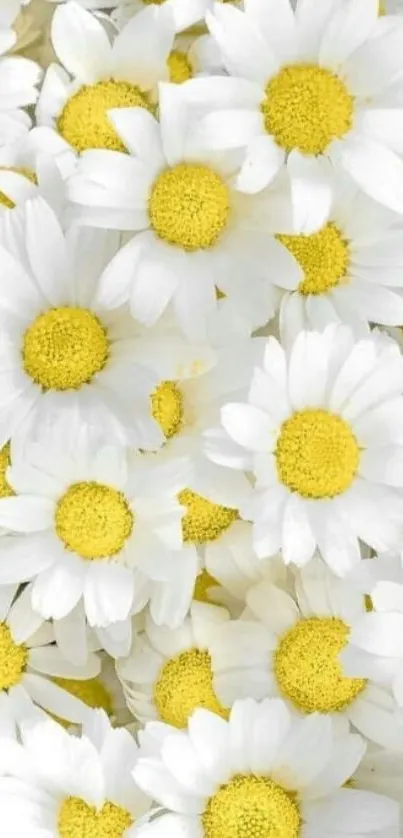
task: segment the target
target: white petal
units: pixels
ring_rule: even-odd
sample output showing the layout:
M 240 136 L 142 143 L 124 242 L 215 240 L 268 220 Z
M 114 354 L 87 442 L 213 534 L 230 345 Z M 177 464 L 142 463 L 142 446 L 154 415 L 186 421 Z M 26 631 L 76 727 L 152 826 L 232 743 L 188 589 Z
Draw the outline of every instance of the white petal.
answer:
M 344 8 L 339 8 L 332 16 L 324 32 L 319 53 L 319 63 L 323 66 L 330 67 L 338 71 L 342 63 L 359 47 L 367 40 L 375 28 L 379 11 L 378 0 L 358 0 Z
M 59 59 L 69 72 L 83 83 L 89 83 L 94 82 L 108 74 L 110 63 L 110 46 L 106 31 L 96 17 L 81 7 L 78 3 L 71 2 L 57 8 L 53 15 L 51 32 L 52 36 L 52 42 Z
M 240 445 L 245 446 L 248 450 L 255 451 L 268 451 L 272 450 L 276 430 L 276 426 L 269 416 L 261 410 L 251 405 L 245 404 L 227 404 L 221 411 L 221 420 L 224 427 L 228 434 Z
M 206 23 L 211 33 L 220 46 L 225 66 L 229 74 L 265 84 L 278 69 L 278 63 L 274 54 L 270 49 L 258 29 L 247 16 L 236 8 L 215 3 L 213 15 L 209 11 L 206 16 Z
M 293 221 L 295 232 L 299 234 L 309 234 L 321 228 L 327 221 L 332 204 L 333 197 L 332 182 L 332 172 L 327 160 L 322 158 L 308 157 L 294 149 L 289 155 L 287 161 L 287 170 L 290 176 L 291 196 L 293 212 Z
M 293 563 L 300 567 L 308 563 L 313 556 L 316 546 L 316 541 L 315 536 L 312 530 L 307 512 L 307 506 L 297 494 L 291 494 L 288 499 L 285 506 L 282 527 L 282 547 L 284 560 L 286 564 Z
M 1 498 L 0 503 L 0 525 L 15 532 L 26 533 L 31 533 L 40 532 L 52 527 L 54 515 L 54 503 L 46 499 L 33 496 L 22 496 L 18 497 Z
M 342 167 L 365 193 L 379 202 L 401 214 L 403 210 L 403 162 L 390 150 L 365 137 L 355 136 L 343 142 L 333 144 L 330 153 L 331 159 Z
M 253 138 L 249 143 L 244 161 L 235 182 L 236 187 L 239 191 L 251 194 L 258 192 L 274 180 L 285 159 L 285 154 L 283 150 L 279 148 L 271 136 L 262 135 Z

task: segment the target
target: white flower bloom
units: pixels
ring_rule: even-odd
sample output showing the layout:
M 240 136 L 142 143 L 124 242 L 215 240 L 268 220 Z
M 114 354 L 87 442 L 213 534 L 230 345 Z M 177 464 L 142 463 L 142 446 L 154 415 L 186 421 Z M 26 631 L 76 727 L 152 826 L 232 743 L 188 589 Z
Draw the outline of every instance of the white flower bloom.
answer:
M 370 196 L 398 212 L 403 211 L 403 165 L 398 156 L 403 148 L 400 72 L 403 28 L 396 24 L 397 18 L 378 17 L 378 0 L 356 0 L 348 4 L 342 0 L 324 0 L 319 9 L 309 0 L 300 0 L 294 12 L 287 0 L 257 0 L 252 4 L 246 3 L 245 13 L 227 4 L 215 3 L 213 13 L 207 12 L 207 23 L 222 52 L 224 64 L 233 81 L 224 97 L 216 85 L 217 78 L 199 79 L 187 83 L 185 92 L 189 103 L 203 104 L 205 112 L 194 132 L 207 148 L 217 150 L 246 147 L 246 158 L 238 178 L 238 187 L 249 192 L 260 191 L 285 165 L 291 177 L 296 227 L 312 233 L 326 219 L 331 199 L 330 174 L 332 167 L 345 172 Z
M 332 715 L 341 727 L 348 726 L 348 721 L 368 739 L 380 745 L 397 750 L 403 748 L 403 719 L 390 693 L 375 684 L 369 666 L 355 666 L 354 673 L 343 664 L 344 649 L 363 617 L 366 606 L 364 597 L 343 580 L 335 578 L 323 563 L 315 562 L 297 575 L 294 592 L 288 592 L 265 581 L 249 590 L 246 597 L 248 609 L 247 619 L 232 621 L 217 629 L 210 645 L 214 691 L 223 705 L 231 706 L 238 697 L 261 699 L 268 696 L 280 696 L 288 701 L 292 709 L 303 714 L 318 712 Z
M 219 464 L 252 471 L 256 479 L 253 498 L 241 510 L 243 517 L 254 520 L 255 548 L 259 556 L 271 555 L 282 549 L 285 562 L 303 565 L 310 560 L 317 546 L 335 574 L 344 575 L 362 558 L 358 539 L 375 549 L 386 551 L 397 545 L 402 536 L 402 516 L 403 458 L 401 423 L 402 412 L 403 360 L 396 343 L 373 336 L 355 343 L 350 329 L 330 326 L 323 333 L 301 332 L 288 355 L 273 337 L 267 341 L 264 368 L 255 368 L 247 404 L 228 404 L 221 411 L 223 430 L 212 430 L 205 434 L 209 456 Z
M 157 817 L 142 829 L 142 838 L 164 838 L 181 834 L 189 838 L 255 838 L 265 835 L 284 838 L 349 837 L 397 838 L 399 812 L 397 803 L 383 796 L 341 786 L 351 777 L 362 757 L 365 747 L 361 737 L 344 732 L 337 736 L 331 719 L 315 714 L 305 719 L 294 718 L 282 700 L 269 700 L 259 703 L 250 701 L 236 701 L 228 722 L 205 710 L 196 710 L 190 719 L 188 733 L 151 721 L 140 735 L 140 757 L 134 770 L 135 781 L 162 806 L 170 811 Z
M 93 711 L 88 717 L 80 737 L 69 733 L 53 721 L 30 723 L 23 727 L 21 746 L 12 742 L 4 744 L 4 760 L 9 762 L 9 776 L 0 779 L 0 800 L 8 815 L 7 834 L 14 838 L 20 835 L 48 838 L 80 838 L 105 835 L 111 838 L 133 838 L 141 822 L 147 820 L 151 801 L 136 786 L 131 773 L 138 760 L 138 748 L 131 734 L 122 728 L 114 730 L 103 711 Z
M 32 610 L 30 592 L 26 589 L 18 595 L 18 585 L 0 585 L 0 735 L 13 735 L 16 727 L 22 724 L 24 719 L 34 714 L 38 707 L 63 718 L 69 722 L 81 723 L 87 715 L 88 710 L 77 694 L 72 694 L 64 688 L 63 679 L 75 679 L 78 683 L 97 676 L 100 669 L 100 662 L 94 654 L 89 653 L 85 662 L 80 665 L 75 665 L 65 660 L 60 651 L 54 644 L 55 637 L 51 623 L 45 621 Z

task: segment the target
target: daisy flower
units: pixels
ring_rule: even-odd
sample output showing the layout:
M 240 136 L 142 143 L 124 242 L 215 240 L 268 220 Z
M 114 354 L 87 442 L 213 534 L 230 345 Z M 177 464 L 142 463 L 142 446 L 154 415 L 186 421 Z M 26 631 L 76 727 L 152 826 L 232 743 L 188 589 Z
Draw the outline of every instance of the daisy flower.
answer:
M 141 331 L 123 308 L 111 311 L 99 301 L 100 278 L 105 271 L 121 278 L 119 235 L 112 232 L 69 230 L 65 236 L 55 215 L 41 198 L 36 198 L 13 210 L 12 219 L 19 219 L 19 223 L 9 225 L 0 246 L 3 268 L 0 279 L 0 317 L 2 336 L 0 355 L 3 372 L 1 400 L 0 445 L 5 444 L 28 419 L 39 425 L 61 411 L 102 427 L 110 439 L 153 448 L 159 436 L 149 416 L 149 399 L 156 382 L 155 373 L 136 363 L 135 341 Z
M 9 756 L 10 768 L 9 776 L 0 779 L 0 796 L 7 805 L 7 812 L 14 815 L 7 825 L 15 835 L 45 836 L 49 838 L 81 838 L 85 836 L 107 836 L 111 838 L 133 838 L 142 820 L 147 819 L 151 801 L 136 785 L 131 773 L 138 760 L 138 748 L 132 735 L 123 728 L 114 731 L 103 711 L 93 711 L 85 723 L 80 737 L 73 735 L 51 720 L 24 725 L 21 745 L 5 743 L 5 761 Z
M 256 699 L 278 696 L 286 700 L 294 711 L 308 715 L 316 712 L 332 716 L 340 727 L 348 727 L 348 721 L 364 736 L 379 745 L 396 750 L 403 747 L 403 720 L 390 693 L 375 684 L 368 667 L 356 668 L 352 678 L 339 657 L 365 614 L 366 600 L 346 582 L 333 576 L 324 564 L 318 562 L 298 574 L 293 594 L 265 581 L 250 589 L 247 595 L 248 618 L 230 622 L 217 629 L 210 645 L 214 690 L 223 706 L 231 706 L 237 697 L 250 697 Z
M 228 4 L 215 3 L 213 13 L 207 12 L 207 25 L 221 49 L 224 64 L 232 79 L 231 91 L 221 98 L 216 78 L 189 81 L 187 92 L 189 102 L 203 103 L 206 110 L 194 132 L 209 149 L 246 148 L 246 156 L 237 183 L 244 191 L 257 192 L 270 182 L 280 169 L 286 167 L 291 178 L 296 219 L 303 218 L 312 231 L 322 224 L 327 215 L 331 199 L 330 173 L 332 168 L 347 173 L 364 192 L 398 212 L 403 211 L 403 164 L 397 155 L 402 151 L 401 122 L 401 55 L 403 31 L 394 18 L 378 17 L 378 0 L 359 0 L 349 3 L 339 0 L 324 0 L 319 9 L 309 0 L 299 0 L 294 14 L 288 0 L 269 3 L 257 0 L 241 11 Z
M 108 115 L 131 155 L 102 150 L 86 152 L 78 163 L 76 175 L 69 181 L 69 197 L 77 206 L 76 217 L 79 222 L 103 227 L 141 231 L 122 249 L 122 258 L 126 259 L 125 275 L 131 278 L 125 286 L 133 316 L 148 326 L 154 324 L 170 304 L 180 326 L 191 339 L 204 339 L 206 332 L 206 319 L 216 310 L 218 296 L 247 319 L 250 331 L 266 323 L 276 309 L 278 292 L 273 286 L 295 287 L 301 273 L 293 257 L 270 233 L 281 231 L 284 212 L 276 187 L 258 199 L 240 194 L 233 186 L 233 175 L 239 165 L 233 155 L 202 153 L 193 144 L 191 126 L 187 122 L 180 91 L 183 86 L 161 84 L 160 89 L 159 123 L 145 108 L 115 109 Z M 105 297 L 112 304 L 120 293 L 115 283 L 105 282 L 103 289 Z M 226 85 L 229 80 L 221 77 L 220 84 Z
M 278 836 L 282 838 L 349 837 L 397 838 L 399 813 L 397 803 L 382 795 L 343 787 L 356 768 L 365 750 L 362 737 L 344 732 L 336 737 L 336 731 L 329 718 L 315 714 L 308 719 L 299 719 L 292 715 L 282 700 L 267 700 L 260 703 L 249 701 L 236 701 L 228 721 L 200 708 L 191 716 L 187 733 L 151 721 L 140 735 L 140 756 L 134 771 L 134 777 L 139 786 L 168 811 L 143 827 L 142 838 L 165 838 L 181 834 L 191 838 L 251 838 L 259 835 Z
M 0 539 L 0 583 L 8 584 L 32 580 L 28 588 L 34 610 L 44 617 L 59 620 L 68 615 L 82 598 L 88 624 L 102 628 L 127 619 L 130 613 L 141 610 L 153 594 L 153 585 L 157 586 L 159 594 L 171 586 L 180 594 L 183 559 L 178 551 L 182 543 L 181 520 L 183 511 L 176 498 L 186 480 L 186 461 L 182 460 L 160 466 L 138 457 L 135 463 L 129 463 L 125 449 L 106 444 L 97 433 L 83 429 L 77 432 L 67 420 L 45 430 L 41 439 L 24 443 L 22 457 L 16 456 L 6 476 L 17 494 L 0 500 L 0 524 L 16 534 L 10 538 Z
M 402 495 L 403 477 L 400 417 L 403 407 L 403 359 L 396 343 L 375 336 L 355 342 L 349 328 L 328 326 L 323 333 L 301 332 L 288 354 L 274 338 L 268 338 L 263 368 L 255 368 L 247 403 L 228 404 L 221 411 L 222 429 L 205 433 L 208 455 L 219 464 L 252 471 L 256 479 L 253 496 L 241 511 L 243 517 L 254 520 L 255 549 L 258 555 L 271 555 L 282 549 L 285 562 L 304 566 L 318 548 L 335 574 L 344 575 L 361 559 L 359 539 L 372 548 L 387 551 L 402 538 Z
M 88 654 L 86 662 L 81 665 L 75 665 L 65 660 L 54 642 L 54 632 L 51 624 L 45 621 L 32 610 L 29 591 L 26 589 L 17 597 L 18 585 L 0 585 L 0 735 L 12 734 L 25 718 L 33 714 L 38 707 L 50 713 L 61 716 L 70 722 L 81 723 L 87 715 L 88 710 L 85 703 L 65 689 L 63 683 L 64 679 L 76 679 L 77 683 L 97 676 L 100 669 L 99 659 L 92 653 Z
M 204 603 L 194 602 L 189 615 L 179 628 L 171 630 L 157 626 L 149 615 L 146 617 L 145 632 L 137 638 L 128 657 L 116 661 L 117 673 L 122 682 L 128 707 L 132 714 L 142 722 L 157 719 L 178 728 L 186 728 L 190 716 L 197 707 L 208 709 L 224 718 L 228 718 L 228 710 L 218 701 L 213 688 L 213 678 L 209 645 L 218 626 L 230 618 L 226 609 Z
M 38 96 L 38 91 L 37 87 L 42 78 L 42 71 L 38 64 L 31 60 L 17 56 L 11 56 L 6 54 L 14 45 L 16 41 L 16 34 L 10 26 L 16 5 L 6 1 L 0 12 L 0 148 L 11 146 L 23 136 L 29 129 L 31 125 L 31 118 L 23 108 L 36 103 Z

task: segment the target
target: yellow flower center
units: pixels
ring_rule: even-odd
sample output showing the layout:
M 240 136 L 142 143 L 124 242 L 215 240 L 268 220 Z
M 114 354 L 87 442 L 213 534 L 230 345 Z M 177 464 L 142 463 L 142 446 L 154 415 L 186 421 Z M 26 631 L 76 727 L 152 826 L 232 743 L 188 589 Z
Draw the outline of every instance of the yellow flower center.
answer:
M 160 427 L 167 439 L 174 437 L 181 430 L 183 419 L 183 396 L 181 391 L 178 386 L 177 382 L 166 380 L 161 382 L 151 395 L 151 412 L 153 417 Z
M 216 504 L 201 496 L 189 489 L 184 489 L 179 493 L 178 497 L 180 504 L 186 508 L 186 513 L 182 520 L 182 525 L 183 539 L 185 543 L 201 544 L 218 539 L 231 525 L 234 521 L 238 519 L 238 511 L 233 509 Z
M 380 3 L 379 1 L 379 8 L 378 12 L 379 16 L 384 16 L 387 12 L 385 3 L 381 1 Z
M 267 133 L 272 134 L 277 144 L 288 152 L 296 148 L 305 154 L 317 155 L 324 152 L 332 141 L 345 135 L 352 128 L 354 100 L 339 77 L 329 71 L 316 65 L 303 64 L 285 67 L 268 83 L 261 108 Z
M 329 223 L 319 231 L 310 235 L 277 235 L 278 239 L 291 253 L 303 269 L 304 277 L 299 286 L 298 291 L 304 295 L 325 293 L 340 284 L 348 281 L 347 273 L 349 264 L 349 249 L 348 244 L 334 223 Z
M 357 442 L 348 423 L 339 416 L 323 410 L 308 409 L 295 413 L 282 424 L 275 452 L 279 479 L 292 491 L 298 492 L 302 497 L 314 499 L 332 498 L 346 491 L 351 485 L 357 472 L 360 454 Z
M 229 717 L 229 711 L 221 705 L 213 689 L 213 678 L 210 654 L 205 650 L 194 648 L 181 653 L 168 660 L 162 668 L 154 687 L 154 702 L 161 720 L 178 728 L 186 728 L 189 717 L 195 709 L 200 707 L 209 710 L 226 719 Z
M 193 74 L 192 67 L 186 53 L 180 50 L 173 50 L 170 54 L 167 60 L 170 80 L 171 83 L 180 84 L 190 79 Z
M 13 640 L 10 629 L 6 623 L 0 623 L 0 690 L 7 690 L 16 685 L 20 682 L 28 661 L 28 649 L 23 645 L 19 645 Z
M 122 807 L 108 801 L 104 803 L 101 809 L 97 811 L 95 807 L 76 797 L 69 797 L 63 801 L 59 813 L 57 826 L 59 838 L 123 838 L 126 831 L 134 822 L 130 813 Z
M 144 93 L 137 86 L 124 81 L 107 80 L 98 82 L 92 85 L 86 85 L 82 87 L 68 99 L 57 121 L 57 129 L 67 142 L 79 152 L 89 149 L 108 149 L 123 152 L 127 151 L 125 146 L 116 132 L 108 116 L 108 111 L 115 108 L 141 107 L 151 109 Z
M 35 172 L 28 168 L 22 167 L 4 167 L 0 166 L 0 171 L 10 171 L 21 175 L 33 183 L 37 185 L 37 178 Z M 9 209 L 15 208 L 16 204 L 10 197 L 0 190 L 0 204 L 4 206 Z
M 89 707 L 95 709 L 101 708 L 111 717 L 113 710 L 113 702 L 111 696 L 100 679 L 101 678 L 95 678 L 84 680 L 67 679 L 54 676 L 53 681 L 59 686 L 70 694 L 78 698 L 82 701 Z
M 210 597 L 210 588 L 219 586 L 218 581 L 204 568 L 197 577 L 196 580 L 193 595 L 193 600 L 209 604 L 213 602 Z
M 339 654 L 348 642 L 349 628 L 341 619 L 329 617 L 320 618 L 312 617 L 300 621 L 284 634 L 275 653 L 274 668 L 277 681 L 282 694 L 301 710 L 307 713 L 316 712 L 326 713 L 342 711 L 353 702 L 366 686 L 366 680 L 345 677 L 338 658 Z
M 86 309 L 71 307 L 52 308 L 39 315 L 26 331 L 23 340 L 22 355 L 25 372 L 45 390 L 53 389 L 61 391 L 80 388 L 84 384 L 89 383 L 94 376 L 103 369 L 108 359 L 109 343 L 106 330 L 95 314 Z
M 11 465 L 10 454 L 10 443 L 6 443 L 0 450 L 0 498 L 14 496 L 15 492 L 9 484 L 6 477 L 7 469 Z
M 131 533 L 134 525 L 134 518 L 124 494 L 108 486 L 94 482 L 80 482 L 72 485 L 57 503 L 55 515 L 55 526 L 57 534 L 67 549 L 75 552 L 83 558 L 91 560 L 107 558 L 120 552 Z
M 222 786 L 209 800 L 202 816 L 202 823 L 205 838 L 296 838 L 300 837 L 301 819 L 298 805 L 293 794 L 289 792 L 267 777 L 251 775 L 236 775 L 226 784 Z
M 227 225 L 230 210 L 229 191 L 223 180 L 212 170 L 205 165 L 181 163 L 159 174 L 153 185 L 149 202 L 149 213 L 151 225 L 158 237 L 170 244 L 175 245 L 187 251 L 193 251 L 210 248 L 215 244 Z

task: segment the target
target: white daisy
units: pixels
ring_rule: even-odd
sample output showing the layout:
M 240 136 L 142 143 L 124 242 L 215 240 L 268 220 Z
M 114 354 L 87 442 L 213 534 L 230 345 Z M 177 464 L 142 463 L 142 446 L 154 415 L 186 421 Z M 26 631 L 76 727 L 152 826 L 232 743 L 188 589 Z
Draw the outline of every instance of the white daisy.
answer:
M 348 720 L 366 737 L 380 745 L 397 750 L 403 748 L 403 720 L 389 691 L 376 685 L 367 667 L 356 668 L 352 678 L 339 659 L 339 655 L 346 645 L 350 635 L 360 623 L 366 607 L 364 598 L 343 580 L 335 578 L 324 564 L 317 562 L 297 575 L 294 592 L 289 592 L 264 581 L 247 592 L 248 618 L 230 622 L 217 629 L 210 645 L 214 689 L 222 705 L 231 706 L 237 697 L 261 699 L 267 696 L 279 696 L 286 700 L 295 711 L 305 714 L 316 712 L 332 715 L 341 727 L 348 727 Z
M 124 449 L 105 444 L 98 434 L 82 429 L 77 433 L 68 419 L 44 430 L 43 438 L 23 444 L 22 456 L 15 456 L 6 476 L 17 495 L 0 500 L 0 524 L 16 534 L 0 540 L 0 584 L 33 580 L 28 587 L 34 609 L 44 616 L 59 620 L 69 614 L 82 598 L 88 623 L 100 627 L 106 627 L 117 621 L 125 621 L 132 612 L 140 611 L 157 588 L 159 597 L 165 589 L 174 586 L 179 597 L 185 560 L 179 551 L 182 542 L 181 519 L 183 511 L 175 496 L 186 483 L 186 460 L 160 465 L 140 457 L 130 464 Z
M 133 715 L 142 722 L 157 719 L 179 728 L 186 728 L 190 716 L 196 707 L 202 707 L 218 714 L 224 718 L 228 718 L 228 710 L 220 704 L 214 692 L 212 681 L 212 672 L 209 645 L 219 625 L 230 618 L 225 608 L 194 601 L 189 615 L 179 628 L 171 630 L 157 626 L 150 616 L 146 617 L 145 632 L 137 638 L 128 657 L 117 660 L 116 669 L 122 682 L 128 707 Z
M 80 665 L 75 665 L 65 660 L 54 642 L 54 634 L 52 625 L 45 621 L 32 610 L 30 592 L 26 589 L 17 596 L 18 585 L 0 585 L 0 735 L 12 734 L 25 718 L 33 714 L 36 706 L 48 712 L 62 717 L 70 722 L 81 723 L 87 715 L 87 706 L 79 698 L 63 688 L 63 679 L 77 679 L 77 683 L 82 680 L 96 677 L 100 669 L 99 659 L 92 653 L 88 654 L 86 662 Z
M 85 152 L 78 163 L 77 173 L 69 182 L 69 196 L 77 206 L 77 219 L 82 223 L 120 229 L 141 231 L 122 249 L 122 258 L 126 259 L 125 275 L 130 277 L 130 284 L 125 286 L 133 315 L 147 326 L 154 324 L 170 303 L 181 328 L 193 339 L 205 337 L 206 320 L 217 308 L 217 297 L 230 306 L 231 314 L 247 321 L 249 332 L 267 322 L 273 314 L 279 293 L 274 286 L 290 288 L 297 286 L 301 272 L 293 257 L 271 234 L 282 229 L 284 206 L 279 197 L 284 191 L 282 183 L 260 196 L 246 196 L 234 189 L 232 181 L 239 162 L 235 156 L 198 151 L 193 144 L 191 126 L 187 123 L 180 92 L 183 86 L 160 84 L 159 123 L 145 108 L 113 109 L 109 114 L 115 128 L 132 155 L 102 150 Z M 106 300 L 113 304 L 119 293 L 115 283 L 105 282 L 103 290 Z M 221 77 L 219 83 L 225 86 L 229 80 Z
M 24 108 L 35 103 L 38 97 L 38 91 L 37 86 L 41 79 L 42 71 L 38 64 L 31 60 L 17 56 L 12 56 L 5 54 L 16 43 L 16 36 L 14 30 L 10 28 L 10 8 L 13 15 L 14 5 L 9 6 L 8 1 L 0 12 L 0 148 L 11 146 L 29 130 L 32 120 Z
M 378 17 L 378 0 L 325 0 L 319 7 L 310 0 L 299 0 L 294 14 L 288 0 L 257 0 L 253 4 L 247 3 L 244 13 L 228 4 L 215 3 L 213 13 L 207 12 L 207 24 L 221 49 L 225 67 L 232 78 L 232 85 L 224 98 L 216 84 L 217 78 L 200 79 L 187 83 L 188 102 L 202 103 L 208 112 L 201 119 L 195 133 L 205 146 L 215 150 L 246 147 L 246 158 L 238 179 L 239 188 L 255 193 L 268 184 L 282 167 L 286 166 L 291 177 L 296 219 L 303 217 L 310 232 L 322 224 L 327 215 L 331 198 L 330 172 L 332 167 L 346 172 L 368 195 L 399 212 L 403 211 L 403 164 L 396 154 L 402 151 L 401 71 L 402 27 L 396 24 L 397 18 Z
M 281 548 L 286 563 L 307 564 L 317 547 L 335 574 L 344 575 L 361 559 L 359 539 L 375 549 L 386 551 L 398 543 L 402 536 L 402 496 L 403 476 L 400 417 L 402 413 L 403 360 L 398 347 L 393 341 L 373 336 L 355 343 L 349 328 L 328 326 L 323 333 L 301 332 L 288 355 L 273 337 L 267 341 L 264 368 L 255 368 L 247 404 L 228 404 L 220 411 L 224 430 L 213 430 L 205 435 L 208 453 L 215 462 L 232 467 L 251 470 L 257 478 L 253 497 L 241 511 L 243 516 L 254 521 L 255 548 L 258 555 L 272 555 Z
M 79 416 L 81 420 L 101 426 L 108 438 L 147 448 L 154 448 L 161 436 L 149 416 L 149 399 L 156 382 L 155 373 L 136 363 L 136 340 L 141 332 L 125 309 L 110 310 L 99 300 L 100 278 L 107 272 L 121 279 L 121 254 L 118 234 L 113 232 L 69 230 L 64 236 L 56 217 L 42 199 L 36 198 L 15 209 L 0 246 L 3 269 L 0 278 L 0 318 L 2 334 L 0 357 L 2 371 L 0 444 L 7 442 L 27 419 L 40 425 L 54 414 L 69 412 L 72 418 Z
M 1 778 L 0 797 L 10 819 L 7 823 L 7 834 L 14 838 L 18 835 L 28 835 L 33 838 L 90 838 L 101 835 L 110 838 L 133 838 L 142 820 L 147 820 L 150 802 L 146 795 L 137 788 L 131 773 L 138 760 L 138 748 L 132 735 L 123 728 L 114 731 L 103 711 L 93 711 L 84 725 L 81 737 L 74 736 L 52 721 L 24 725 L 21 744 L 5 743 L 5 760 L 9 757 L 10 769 L 9 776 Z
M 365 750 L 361 737 L 344 732 L 337 737 L 331 719 L 315 714 L 308 719 L 299 719 L 292 715 L 282 700 L 269 700 L 259 703 L 251 701 L 236 701 L 228 722 L 205 710 L 197 709 L 190 719 L 188 734 L 151 721 L 140 735 L 140 757 L 134 771 L 135 782 L 169 812 L 157 817 L 142 829 L 142 838 L 166 838 L 180 834 L 189 838 L 255 838 L 262 835 L 283 838 L 331 838 L 348 836 L 381 838 L 397 838 L 399 811 L 396 803 L 384 796 L 342 787 L 355 770 Z

